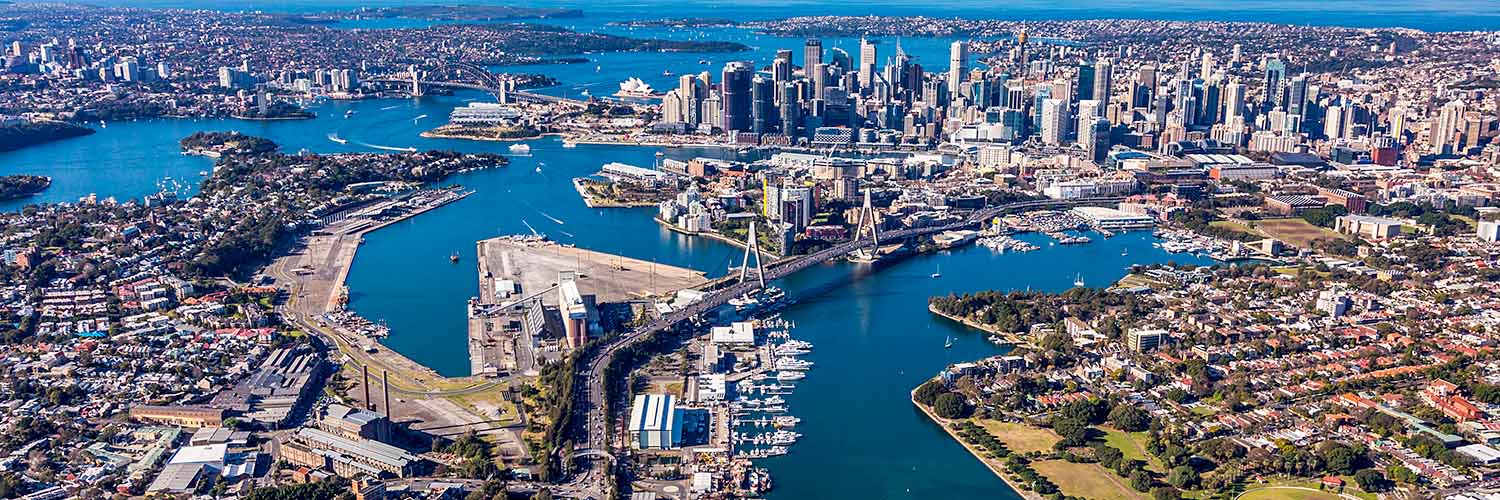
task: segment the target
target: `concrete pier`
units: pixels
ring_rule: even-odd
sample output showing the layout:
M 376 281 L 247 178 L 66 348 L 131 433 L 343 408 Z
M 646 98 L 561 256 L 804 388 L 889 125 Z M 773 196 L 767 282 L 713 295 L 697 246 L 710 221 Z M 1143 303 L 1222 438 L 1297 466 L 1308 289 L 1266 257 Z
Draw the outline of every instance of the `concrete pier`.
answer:
M 525 324 L 526 310 L 536 303 L 542 308 L 547 339 L 555 339 L 561 327 L 561 319 L 556 311 L 559 303 L 558 282 L 559 272 L 576 272 L 579 289 L 584 295 L 593 295 L 597 304 L 629 303 L 704 285 L 707 281 L 703 272 L 584 249 L 535 238 L 507 236 L 478 241 L 476 250 L 480 294 L 470 306 L 469 323 L 469 346 L 472 374 L 481 375 L 505 372 L 534 373 L 538 358 L 553 350 L 548 347 L 553 343 L 537 337 L 535 329 Z

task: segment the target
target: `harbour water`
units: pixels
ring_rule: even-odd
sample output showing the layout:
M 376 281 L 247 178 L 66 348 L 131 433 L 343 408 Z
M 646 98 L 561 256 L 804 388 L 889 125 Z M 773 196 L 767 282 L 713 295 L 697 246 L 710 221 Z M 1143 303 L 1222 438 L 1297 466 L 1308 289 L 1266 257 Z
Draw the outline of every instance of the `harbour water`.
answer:
M 854 264 L 825 264 L 781 281 L 779 285 L 798 301 L 783 316 L 797 323 L 797 336 L 819 346 L 807 359 L 818 365 L 788 398 L 804 435 L 791 454 L 765 460 L 777 483 L 774 499 L 851 498 L 1019 498 L 909 404 L 907 391 L 948 364 L 1005 352 L 979 334 L 928 314 L 925 300 L 932 295 L 992 289 L 1062 290 L 1080 273 L 1088 286 L 1103 286 L 1120 277 L 1130 264 L 1195 260 L 1151 247 L 1150 233 L 1132 232 L 1084 245 L 1048 246 L 1044 235 L 1020 236 L 1043 247 L 1037 252 L 997 254 L 980 246 L 909 258 L 877 272 Z M 582 145 L 564 149 L 555 137 L 529 141 L 532 156 L 515 157 L 508 168 L 460 174 L 448 180 L 476 190 L 474 196 L 368 235 L 349 275 L 352 310 L 392 327 L 386 345 L 449 376 L 468 374 L 463 304 L 477 292 L 473 242 L 500 234 L 543 232 L 558 240 L 596 250 L 697 269 L 718 277 L 737 256 L 737 249 L 715 241 L 685 237 L 657 227 L 650 209 L 586 209 L 568 183 L 572 177 L 590 174 L 607 160 L 649 166 L 657 149 Z M 488 96 L 474 92 L 418 99 L 321 103 L 315 119 L 302 121 L 162 120 L 112 123 L 94 135 L 0 154 L 0 174 L 25 173 L 53 176 L 54 186 L 35 198 L 0 203 L 0 210 L 18 210 L 24 203 L 72 201 L 90 193 L 126 199 L 150 194 L 166 176 L 183 183 L 188 194 L 212 162 L 178 154 L 177 140 L 197 130 L 236 130 L 273 139 L 289 151 L 376 153 L 387 147 L 506 153 L 509 143 L 424 139 L 416 134 L 439 124 L 453 107 Z M 1290 2 L 1253 1 L 1224 4 L 1202 0 L 1180 0 L 1142 10 L 1130 3 L 1008 2 L 1003 10 L 990 3 L 943 5 L 878 3 L 870 12 L 975 17 L 1090 17 L 1243 18 L 1299 23 L 1326 21 L 1325 9 L 1346 9 L 1338 22 L 1357 25 L 1401 24 L 1429 29 L 1477 29 L 1500 26 L 1500 16 L 1476 12 L 1477 3 L 1459 1 L 1423 2 L 1421 13 L 1408 12 L 1407 2 L 1334 0 L 1310 7 Z M 503 68 L 552 75 L 564 83 L 543 92 L 574 95 L 584 87 L 599 95 L 631 75 L 664 89 L 674 80 L 657 75 L 664 69 L 680 74 L 719 70 L 729 58 L 768 62 L 778 47 L 800 51 L 800 40 L 760 37 L 741 30 L 718 30 L 707 39 L 739 40 L 756 48 L 749 54 L 590 54 L 591 63 Z M 799 0 L 779 0 L 755 9 L 693 2 L 671 8 L 671 15 L 755 18 L 785 15 L 838 13 L 832 5 Z M 946 67 L 947 39 L 904 39 L 901 46 L 931 71 Z M 296 1 L 228 1 L 217 8 L 332 9 L 345 5 Z M 634 2 L 613 0 L 580 6 L 616 17 L 650 11 Z M 203 7 L 197 0 L 140 0 L 130 5 Z M 634 30 L 634 36 L 696 37 L 700 31 Z M 829 39 L 824 44 L 855 52 L 853 39 Z M 670 156 L 689 157 L 717 150 L 667 150 Z M 600 20 L 587 18 L 557 22 L 598 28 Z M 892 53 L 895 39 L 883 40 L 883 54 Z M 940 263 L 945 271 L 940 279 L 929 277 Z M 457 265 L 448 258 L 455 250 L 462 257 Z M 951 350 L 942 345 L 948 335 L 955 340 Z

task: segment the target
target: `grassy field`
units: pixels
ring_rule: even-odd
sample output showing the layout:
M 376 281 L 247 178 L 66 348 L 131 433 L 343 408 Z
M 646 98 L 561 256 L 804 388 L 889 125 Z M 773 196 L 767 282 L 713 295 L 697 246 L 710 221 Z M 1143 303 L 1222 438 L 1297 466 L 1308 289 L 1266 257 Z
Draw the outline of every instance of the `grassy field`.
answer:
M 1263 236 L 1261 233 L 1242 223 L 1236 221 L 1222 220 L 1209 222 L 1210 226 L 1256 236 Z
M 1256 228 L 1259 232 L 1293 246 L 1301 248 L 1309 248 L 1314 240 L 1327 238 L 1332 239 L 1343 238 L 1343 235 L 1329 229 L 1317 226 L 1299 218 L 1288 218 L 1284 219 L 1269 219 L 1256 222 Z
M 1144 499 L 1148 497 L 1132 489 L 1121 478 L 1097 464 L 1072 463 L 1059 460 L 1034 461 L 1031 465 L 1038 473 L 1048 478 L 1066 495 L 1075 497 L 1121 499 Z
M 1022 424 L 983 419 L 974 419 L 975 423 L 983 427 L 1006 445 L 1011 451 L 1022 454 L 1033 451 L 1047 452 L 1052 450 L 1055 443 L 1059 441 L 1060 437 L 1050 430 L 1028 426 Z
M 1338 500 L 1342 498 L 1335 494 L 1326 492 L 1296 489 L 1278 488 L 1263 488 L 1246 492 L 1237 500 Z
M 1149 454 L 1146 449 L 1148 437 L 1145 432 L 1138 432 L 1130 433 L 1107 427 L 1103 427 L 1099 429 L 1105 433 L 1104 441 L 1109 446 L 1120 450 L 1125 458 L 1143 461 L 1147 463 L 1147 468 L 1153 471 L 1165 473 L 1165 469 L 1157 458 Z

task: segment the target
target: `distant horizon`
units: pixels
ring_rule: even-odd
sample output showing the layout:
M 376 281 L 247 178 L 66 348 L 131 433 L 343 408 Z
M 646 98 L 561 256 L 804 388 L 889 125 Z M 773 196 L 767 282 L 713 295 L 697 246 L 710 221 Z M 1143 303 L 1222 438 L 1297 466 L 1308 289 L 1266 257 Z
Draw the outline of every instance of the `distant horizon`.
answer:
M 1315 3 L 1280 0 L 1247 0 L 1229 3 L 1215 0 L 1174 0 L 1167 2 L 1144 2 L 1132 0 L 1105 0 L 1085 2 L 1077 0 L 1025 0 L 1003 2 L 992 0 L 947 5 L 897 0 L 878 0 L 855 6 L 840 6 L 809 0 L 766 0 L 738 2 L 688 0 L 672 2 L 674 15 L 666 16 L 641 15 L 659 2 L 637 0 L 567 1 L 553 2 L 526 0 L 517 2 L 496 0 L 434 1 L 371 0 L 363 2 L 303 0 L 51 0 L 69 4 L 146 8 L 182 8 L 281 13 L 306 13 L 353 10 L 362 7 L 497 5 L 581 9 L 586 16 L 610 19 L 697 18 L 730 18 L 738 20 L 762 20 L 804 16 L 919 16 L 976 19 L 1025 20 L 1139 19 L 1143 20 L 1190 21 L 1261 22 L 1279 24 L 1365 28 L 1406 28 L 1427 31 L 1500 31 L 1500 11 L 1495 11 L 1493 2 L 1466 0 L 1403 1 L 1399 0 L 1327 0 Z M 766 15 L 768 7 L 775 9 L 775 15 Z

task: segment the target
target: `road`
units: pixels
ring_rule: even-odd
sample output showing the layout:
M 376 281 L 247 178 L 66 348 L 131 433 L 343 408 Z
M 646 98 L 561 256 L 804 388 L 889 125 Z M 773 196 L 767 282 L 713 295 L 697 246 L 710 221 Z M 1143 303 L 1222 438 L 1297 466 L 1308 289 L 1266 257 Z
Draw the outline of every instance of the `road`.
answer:
M 587 448 L 578 452 L 590 454 L 582 458 L 583 472 L 566 484 L 566 489 L 580 498 L 607 499 L 611 474 L 604 460 L 595 455 L 611 453 L 606 428 L 609 418 L 604 400 L 607 394 L 603 372 L 617 353 L 641 341 L 725 304 L 731 299 L 758 290 L 758 282 L 748 280 L 706 295 L 702 300 L 670 313 L 611 340 L 595 350 L 595 354 L 585 361 L 577 375 L 586 381 L 575 398 L 575 418 L 583 417 L 584 425 L 575 425 L 576 443 L 589 443 Z M 1005 212 L 1120 202 L 1122 198 L 1091 198 L 1075 200 L 1036 200 L 1003 204 L 975 211 L 961 221 L 946 225 L 890 231 L 879 235 L 880 240 L 892 241 L 976 226 Z M 859 249 L 874 245 L 868 238 L 844 243 L 810 254 L 783 259 L 765 272 L 767 281 L 778 279 L 819 264 L 843 257 Z

